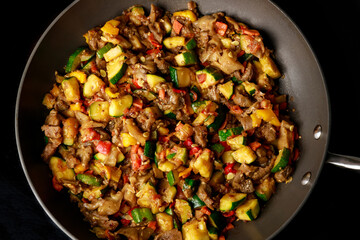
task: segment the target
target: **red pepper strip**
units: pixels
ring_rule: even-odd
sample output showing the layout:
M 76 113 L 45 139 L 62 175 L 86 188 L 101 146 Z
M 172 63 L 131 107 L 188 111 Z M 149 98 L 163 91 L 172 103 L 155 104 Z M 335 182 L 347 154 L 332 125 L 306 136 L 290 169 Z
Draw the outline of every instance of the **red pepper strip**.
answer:
M 161 49 L 162 47 L 162 45 L 155 40 L 153 33 L 150 33 L 148 37 L 149 40 L 152 45 L 157 48 Z
M 234 215 L 235 213 L 235 211 L 233 210 L 228 212 L 223 213 L 223 216 L 227 218 L 228 217 L 230 217 Z
M 181 94 L 186 94 L 187 93 L 186 90 L 178 89 L 173 88 L 173 92 Z
M 224 151 L 228 151 L 232 149 L 231 148 L 227 143 L 226 141 L 221 141 L 220 144 L 225 148 Z
M 195 146 L 197 147 L 193 147 L 190 151 L 189 154 L 190 156 L 194 155 L 202 149 L 198 146 Z
M 132 222 L 130 221 L 132 220 L 122 219 L 120 220 L 123 226 L 127 226 Z
M 241 30 L 242 30 L 242 34 L 243 34 L 251 36 L 258 36 L 261 34 L 256 30 L 246 28 L 248 27 L 240 26 Z
M 253 141 L 255 142 L 251 142 L 249 145 L 250 148 L 254 151 L 256 151 L 261 145 L 262 144 L 257 141 Z
M 189 150 L 191 149 L 193 144 L 194 144 L 190 137 L 185 141 L 184 141 L 183 145 Z
M 198 82 L 201 84 L 205 82 L 206 80 L 206 74 L 200 74 L 198 75 L 197 76 Z
M 101 153 L 105 155 L 108 155 L 110 153 L 112 144 L 110 141 L 99 141 L 98 145 L 96 146 L 96 150 Z
M 215 22 L 215 30 L 219 35 L 224 36 L 228 27 L 226 23 L 220 22 Z
M 143 107 L 143 101 L 140 99 L 139 98 L 135 98 L 133 101 L 133 103 L 132 107 L 138 108 L 140 111 Z
M 157 54 L 160 53 L 160 49 L 156 48 L 148 50 L 145 52 L 149 55 L 153 54 Z
M 224 174 L 226 175 L 230 173 L 234 173 L 235 175 L 236 171 L 234 168 L 233 170 L 233 168 L 235 164 L 236 163 L 228 163 L 224 169 Z
M 203 207 L 202 207 L 200 211 L 205 214 L 209 216 L 211 215 L 211 211 L 205 206 Z
M 52 184 L 54 189 L 59 192 L 63 189 L 63 186 L 59 183 L 55 177 L 55 175 L 52 179 Z
M 157 227 L 157 221 L 151 221 L 148 223 L 148 227 L 154 230 L 155 231 Z
M 173 26 L 172 26 L 176 34 L 179 35 L 183 26 L 184 25 L 180 23 L 180 22 L 176 20 L 173 22 Z
M 163 100 L 165 99 L 165 90 L 164 89 L 160 89 L 159 92 L 159 98 Z
M 143 88 L 138 84 L 138 79 L 134 78 L 132 80 L 133 85 L 138 89 L 139 89 Z
M 83 134 L 82 141 L 83 142 L 91 141 L 95 140 L 99 140 L 100 138 L 100 134 L 93 129 L 92 128 L 89 128 L 85 129 L 85 130 Z
M 131 148 L 130 154 L 131 152 L 131 158 L 132 168 L 135 172 L 136 171 L 140 168 L 141 164 L 141 159 L 139 155 L 138 156 L 138 151 L 140 147 L 140 145 L 136 144 L 138 145 L 133 145 Z

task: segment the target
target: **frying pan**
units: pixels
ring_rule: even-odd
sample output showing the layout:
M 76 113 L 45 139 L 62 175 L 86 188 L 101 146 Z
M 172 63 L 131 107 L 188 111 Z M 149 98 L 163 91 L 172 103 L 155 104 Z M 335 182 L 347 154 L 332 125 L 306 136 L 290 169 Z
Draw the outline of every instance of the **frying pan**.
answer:
M 278 190 L 261 213 L 260 217 L 254 222 L 245 223 L 237 222 L 236 228 L 229 232 L 229 239 L 262 239 L 274 237 L 292 218 L 305 202 L 314 186 L 321 170 L 324 161 L 345 167 L 359 169 L 358 158 L 328 153 L 327 149 L 329 140 L 330 128 L 330 109 L 328 96 L 322 72 L 313 53 L 306 40 L 291 20 L 279 8 L 269 1 L 257 0 L 223 0 L 220 5 L 217 1 L 198 0 L 199 9 L 202 14 L 208 14 L 221 11 L 260 30 L 265 39 L 265 44 L 271 48 L 275 49 L 276 60 L 285 76 L 280 82 L 280 91 L 291 96 L 290 108 L 296 109 L 290 114 L 298 125 L 301 137 L 300 145 L 301 157 L 297 163 L 292 182 L 288 184 L 279 184 Z M 16 126 L 16 139 L 21 163 L 30 186 L 39 202 L 45 211 L 58 227 L 64 231 L 70 238 L 79 239 L 97 239 L 89 230 L 89 225 L 81 220 L 83 219 L 76 206 L 70 203 L 66 194 L 62 195 L 53 190 L 49 176 L 50 172 L 47 165 L 42 162 L 40 155 L 43 147 L 40 127 L 43 123 L 47 112 L 41 104 L 43 96 L 52 87 L 54 70 L 60 70 L 66 62 L 69 55 L 79 46 L 84 44 L 82 34 L 91 28 L 98 25 L 115 16 L 120 15 L 123 10 L 134 4 L 142 4 L 149 10 L 150 2 L 143 0 L 129 0 L 125 1 L 115 0 L 100 1 L 96 0 L 83 0 L 74 2 L 57 17 L 44 33 L 35 47 L 24 70 L 18 93 L 15 116 Z M 181 0 L 175 1 L 160 0 L 151 2 L 169 11 L 174 11 L 186 8 L 186 1 Z

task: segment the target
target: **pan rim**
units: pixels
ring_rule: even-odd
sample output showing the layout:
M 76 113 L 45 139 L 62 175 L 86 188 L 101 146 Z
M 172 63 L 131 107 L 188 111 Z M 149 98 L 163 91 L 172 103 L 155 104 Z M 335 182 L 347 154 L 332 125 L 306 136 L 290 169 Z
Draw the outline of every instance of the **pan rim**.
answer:
M 22 169 L 29 185 L 37 201 L 48 216 L 58 228 L 70 238 L 75 239 L 77 238 L 63 226 L 53 215 L 42 200 L 39 195 L 29 175 L 22 152 L 20 140 L 19 125 L 19 116 L 20 100 L 26 75 L 27 75 L 29 67 L 39 47 L 48 33 L 63 15 L 81 0 L 75 0 L 71 3 L 63 10 L 58 14 L 45 30 L 37 41 L 28 59 L 22 74 L 18 89 L 15 108 L 15 133 L 17 149 Z
M 48 33 L 63 15 L 69 10 L 81 0 L 75 0 L 62 11 L 57 16 L 49 25 L 38 40 L 31 53 L 28 59 L 22 74 L 18 89 L 15 108 L 15 132 L 17 149 L 22 168 L 28 183 L 36 199 L 46 213 L 57 227 L 69 237 L 73 240 L 77 238 L 63 226 L 54 216 L 46 206 L 40 197 L 29 175 L 22 152 L 19 129 L 19 120 L 18 122 L 21 95 L 26 75 L 27 75 L 29 67 L 39 47 Z M 310 51 L 320 75 L 324 89 L 324 99 L 327 104 L 327 129 L 325 129 L 327 134 L 323 153 L 322 154 L 322 159 L 316 173 L 315 177 L 312 181 L 312 185 L 306 194 L 301 203 L 287 220 L 283 222 L 281 226 L 269 236 L 269 240 L 273 238 L 277 235 L 287 226 L 303 207 L 311 194 L 317 182 L 323 167 L 327 153 L 331 131 L 331 106 L 327 87 L 324 75 L 318 60 L 310 44 L 301 30 L 295 23 L 278 5 L 271 1 L 268 1 L 272 6 L 276 8 L 279 12 L 285 16 L 287 20 L 291 23 L 302 38 L 302 39 L 306 44 Z

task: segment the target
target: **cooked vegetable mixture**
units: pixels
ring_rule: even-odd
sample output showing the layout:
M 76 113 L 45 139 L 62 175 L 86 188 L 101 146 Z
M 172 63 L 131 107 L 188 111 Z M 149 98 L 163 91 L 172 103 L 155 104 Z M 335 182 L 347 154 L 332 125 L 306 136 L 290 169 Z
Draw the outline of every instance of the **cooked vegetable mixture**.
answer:
M 287 96 L 279 94 L 277 83 L 282 75 L 273 60 L 272 51 L 265 47 L 260 32 L 220 12 L 204 16 L 199 15 L 195 2 L 189 2 L 187 10 L 170 13 L 152 5 L 148 16 L 143 6 L 137 5 L 131 7 L 118 16 L 84 34 L 86 45 L 75 50 L 70 56 L 63 72 L 55 72 L 56 82 L 50 92 L 45 95 L 43 102 L 50 112 L 41 128 L 45 135 L 46 145 L 41 157 L 48 163 L 53 175 L 52 182 L 55 190 L 69 193 L 71 200 L 75 202 L 91 226 L 91 230 L 100 238 L 115 239 L 130 239 L 183 240 L 224 239 L 236 220 L 253 221 L 259 216 L 262 206 L 275 193 L 277 183 L 290 182 L 294 162 L 300 154 L 294 142 L 298 139 L 297 129 L 288 116 Z

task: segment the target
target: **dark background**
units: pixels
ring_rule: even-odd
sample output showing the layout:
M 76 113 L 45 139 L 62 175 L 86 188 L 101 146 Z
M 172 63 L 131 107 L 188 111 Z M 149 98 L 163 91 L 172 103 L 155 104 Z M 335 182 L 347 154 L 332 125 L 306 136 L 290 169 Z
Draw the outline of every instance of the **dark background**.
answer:
M 56 1 L 16 1 L 8 2 L 3 6 L 1 35 L 2 43 L 1 57 L 3 61 L 1 79 L 2 88 L 4 94 L 2 108 L 4 123 L 2 129 L 2 153 L 0 172 L 0 239 L 67 239 L 66 235 L 61 232 L 52 222 L 38 204 L 27 183 L 20 164 L 15 141 L 14 119 L 16 96 L 22 73 L 28 58 L 33 48 L 43 32 L 58 14 L 73 1 L 69 0 Z M 359 71 L 360 67 L 360 50 L 359 29 L 360 1 L 354 1 L 274 0 L 277 5 L 286 12 L 298 26 L 309 42 L 317 56 L 325 77 L 331 101 L 332 123 L 329 151 L 341 154 L 346 154 L 360 157 L 359 137 L 360 133 L 360 103 L 359 99 L 360 83 Z M 360 198 L 359 187 L 360 173 L 339 168 L 326 164 L 310 197 L 298 214 L 275 239 L 333 239 L 358 238 L 360 207 L 358 202 Z

